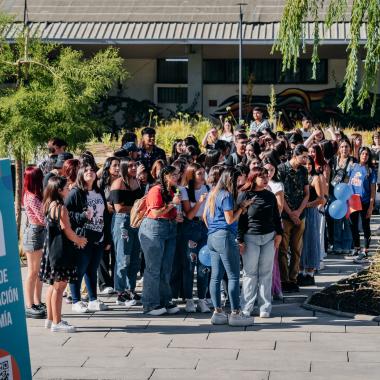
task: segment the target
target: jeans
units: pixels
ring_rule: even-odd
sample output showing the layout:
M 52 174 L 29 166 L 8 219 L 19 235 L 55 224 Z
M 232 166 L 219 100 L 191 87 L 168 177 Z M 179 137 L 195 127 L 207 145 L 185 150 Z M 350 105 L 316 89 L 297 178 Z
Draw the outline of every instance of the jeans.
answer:
M 351 224 L 351 228 L 354 246 L 354 248 L 360 248 L 360 238 L 358 225 L 359 223 L 359 215 L 360 215 L 362 223 L 364 238 L 364 244 L 366 249 L 368 249 L 370 244 L 371 239 L 370 218 L 365 218 L 369 207 L 369 203 L 366 204 L 362 204 L 362 210 L 354 212 L 350 215 Z
M 115 258 L 115 254 L 113 245 L 109 251 L 104 250 L 99 266 L 98 271 L 98 284 L 101 291 L 108 287 L 114 287 L 114 280 Z
M 352 234 L 351 230 L 350 221 L 345 218 L 333 221 L 334 228 L 333 241 L 333 247 L 334 251 L 349 251 L 352 247 Z
M 145 259 L 146 266 L 144 273 L 144 280 L 142 298 L 143 307 L 145 312 L 153 309 L 158 306 L 168 306 L 171 301 L 172 297 L 170 282 L 173 261 L 175 250 L 177 226 L 176 222 L 163 219 L 157 219 L 145 218 L 140 227 L 138 234 Z
M 178 223 L 177 226 L 176 243 L 175 252 L 172 265 L 172 270 L 170 282 L 172 293 L 172 298 L 184 298 L 184 275 L 186 263 L 187 261 L 185 256 L 186 254 L 187 241 L 184 233 L 185 229 L 184 227 L 184 223 Z
M 82 299 L 80 293 L 82 280 L 84 276 L 90 302 L 97 299 L 97 272 L 99 265 L 101 259 L 103 254 L 104 248 L 104 243 L 102 242 L 96 244 L 92 243 L 88 243 L 85 248 L 76 250 L 76 261 L 77 271 L 78 277 L 76 281 L 70 284 L 70 289 L 72 296 L 73 304 L 77 303 Z
M 238 244 L 236 243 L 235 236 L 232 232 L 225 230 L 218 230 L 208 236 L 207 245 L 211 252 L 211 270 L 210 292 L 212 301 L 215 308 L 221 308 L 221 281 L 226 270 L 228 279 L 228 289 L 230 300 L 232 310 L 240 310 L 240 299 L 239 295 L 240 291 L 239 285 L 240 267 L 240 258 Z
M 139 268 L 139 257 L 140 245 L 138 237 L 138 230 L 130 227 L 130 215 L 123 213 L 117 213 L 113 214 L 111 227 L 116 259 L 114 278 L 115 290 L 120 293 L 126 290 L 134 290 L 136 286 L 136 279 Z
M 194 270 L 197 266 L 197 291 L 199 299 L 205 299 L 208 287 L 208 281 L 210 269 L 204 266 L 198 259 L 198 255 L 201 248 L 207 244 L 207 227 L 202 221 L 185 221 L 185 239 L 184 239 L 186 246 L 184 251 L 185 261 L 186 263 L 184 273 L 184 295 L 186 299 L 193 299 L 193 288 Z
M 301 253 L 302 253 L 303 238 L 303 234 L 305 229 L 305 219 L 301 220 L 301 225 L 295 225 L 291 220 L 283 219 L 283 235 L 281 243 L 279 249 L 279 262 L 281 278 L 281 282 L 288 282 L 290 281 L 296 283 L 299 270 Z M 290 263 L 288 266 L 288 252 L 289 246 L 291 251 Z
M 252 313 L 256 299 L 258 297 L 258 305 L 260 308 L 260 312 L 271 312 L 271 297 L 273 264 L 275 255 L 274 240 L 275 232 L 262 235 L 245 235 L 244 239 L 246 247 L 244 254 L 242 255 L 243 263 L 242 306 L 243 310 L 248 313 Z

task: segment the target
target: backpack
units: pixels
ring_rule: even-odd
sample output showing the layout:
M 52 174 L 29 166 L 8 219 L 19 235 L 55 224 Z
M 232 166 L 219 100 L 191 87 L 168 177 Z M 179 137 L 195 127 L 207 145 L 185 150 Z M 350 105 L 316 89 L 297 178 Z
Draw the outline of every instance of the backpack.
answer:
M 133 228 L 139 228 L 143 220 L 147 215 L 149 211 L 148 207 L 146 202 L 147 194 L 142 197 L 142 198 L 135 200 L 135 201 L 130 212 L 130 226 Z

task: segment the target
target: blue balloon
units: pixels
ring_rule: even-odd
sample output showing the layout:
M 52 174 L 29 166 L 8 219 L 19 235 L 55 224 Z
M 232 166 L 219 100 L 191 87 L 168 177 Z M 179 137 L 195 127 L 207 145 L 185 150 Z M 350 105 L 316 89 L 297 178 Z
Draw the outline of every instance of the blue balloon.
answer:
M 346 202 L 341 200 L 335 200 L 335 201 L 331 203 L 328 210 L 331 217 L 338 220 L 343 218 L 346 214 L 348 209 L 347 206 Z
M 340 183 L 336 185 L 334 189 L 334 194 L 335 198 L 344 202 L 350 199 L 353 194 L 352 187 L 349 185 L 345 183 Z
M 199 252 L 198 258 L 201 263 L 206 266 L 211 267 L 211 253 L 207 246 L 208 245 L 206 245 L 202 247 Z

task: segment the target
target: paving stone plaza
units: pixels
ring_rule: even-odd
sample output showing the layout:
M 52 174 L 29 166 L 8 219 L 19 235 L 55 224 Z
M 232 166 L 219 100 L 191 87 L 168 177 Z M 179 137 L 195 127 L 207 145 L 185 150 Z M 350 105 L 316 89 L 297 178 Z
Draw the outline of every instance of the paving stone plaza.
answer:
M 111 310 L 87 314 L 72 314 L 70 305 L 63 305 L 64 318 L 79 328 L 75 334 L 54 334 L 43 328 L 43 320 L 27 319 L 32 368 L 34 379 L 182 379 L 229 379 L 234 378 L 254 380 L 342 380 L 353 379 L 378 380 L 380 376 L 380 324 L 361 318 L 344 318 L 304 309 L 300 306 L 308 294 L 358 270 L 361 267 L 339 256 L 328 256 L 325 269 L 316 278 L 317 287 L 305 289 L 295 296 L 287 296 L 283 301 L 275 301 L 271 319 L 255 318 L 255 325 L 247 328 L 237 328 L 226 326 L 211 326 L 209 314 L 187 314 L 183 311 L 174 316 L 148 317 L 142 314 L 142 306 L 127 308 L 115 305 L 115 297 L 103 298 Z M 372 229 L 377 228 L 380 217 L 375 215 Z M 373 250 L 378 244 L 374 241 Z

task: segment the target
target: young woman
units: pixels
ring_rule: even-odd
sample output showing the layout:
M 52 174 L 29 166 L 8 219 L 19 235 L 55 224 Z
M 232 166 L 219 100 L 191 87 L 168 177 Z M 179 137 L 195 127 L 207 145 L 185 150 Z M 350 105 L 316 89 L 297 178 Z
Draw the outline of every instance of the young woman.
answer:
M 263 164 L 264 168 L 268 171 L 268 189 L 276 196 L 277 204 L 279 211 L 280 216 L 284 206 L 284 187 L 282 183 L 278 181 L 277 172 L 277 166 L 273 162 L 268 159 L 264 159 Z M 283 295 L 281 285 L 281 278 L 279 269 L 278 254 L 278 249 L 275 249 L 275 255 L 273 268 L 272 283 L 272 294 L 275 299 L 282 299 Z
M 352 133 L 351 136 L 351 142 L 352 152 L 353 158 L 354 156 L 356 160 L 359 160 L 359 151 L 362 146 L 362 135 L 358 133 Z
M 269 318 L 271 313 L 272 281 L 272 276 L 274 264 L 275 250 L 278 249 L 282 236 L 282 228 L 280 216 L 275 195 L 267 189 L 268 183 L 268 171 L 264 168 L 260 167 L 252 170 L 244 187 L 242 192 L 239 196 L 239 201 L 247 199 L 253 199 L 253 203 L 248 208 L 247 213 L 240 216 L 238 228 L 238 240 L 243 262 L 243 280 L 242 295 L 243 313 L 249 317 L 252 312 L 257 298 L 261 318 Z
M 44 207 L 44 211 L 47 216 L 47 237 L 44 256 L 41 264 L 40 279 L 50 285 L 46 294 L 47 310 L 47 319 L 45 323 L 45 328 L 50 328 L 52 332 L 66 332 L 70 333 L 76 331 L 75 327 L 70 325 L 61 319 L 62 301 L 63 293 L 67 284 L 77 280 L 77 273 L 75 265 L 75 254 L 81 254 L 81 250 L 87 245 L 87 238 L 79 236 L 75 234 L 71 227 L 68 212 L 63 203 L 69 192 L 69 187 L 66 178 L 62 177 L 54 176 L 49 179 L 45 190 L 43 203 Z M 73 246 L 70 242 L 74 243 L 78 249 L 76 253 Z
M 114 281 L 115 289 L 118 294 L 116 302 L 118 305 L 133 306 L 140 298 L 135 292 L 137 272 L 138 272 L 140 265 L 139 259 L 140 245 L 138 238 L 137 229 L 130 227 L 130 212 L 134 202 L 144 196 L 145 191 L 136 178 L 137 172 L 137 166 L 136 162 L 129 158 L 123 158 L 120 163 L 120 172 L 121 176 L 113 182 L 110 191 L 109 200 L 113 205 L 115 212 L 112 217 L 111 229 L 116 257 L 116 261 Z
M 185 217 L 183 225 L 185 239 L 184 240 L 186 246 L 185 253 L 186 262 L 183 281 L 184 283 L 184 294 L 186 301 L 186 306 L 185 310 L 188 312 L 194 312 L 198 310 L 203 313 L 210 312 L 206 299 L 208 284 L 209 270 L 198 259 L 198 254 L 200 249 L 207 244 L 207 228 L 202 219 L 206 199 L 210 188 L 205 183 L 205 169 L 198 164 L 190 164 L 187 169 L 184 177 L 182 181 L 181 195 L 182 199 L 182 207 Z M 194 270 L 197 266 L 197 282 L 198 302 L 196 307 L 193 298 L 193 286 Z
M 355 163 L 348 171 L 349 179 L 349 183 L 352 187 L 353 193 L 359 195 L 361 200 L 362 210 L 353 212 L 350 216 L 352 233 L 354 246 L 354 261 L 357 263 L 368 263 L 368 250 L 371 238 L 370 220 L 374 207 L 377 177 L 376 172 L 372 167 L 371 152 L 368 147 L 362 147 L 359 151 L 359 163 Z M 360 249 L 360 238 L 358 225 L 359 223 L 359 213 L 361 218 L 364 235 L 364 248 Z
M 252 202 L 252 200 L 244 200 L 238 207 L 236 206 L 237 194 L 237 184 L 239 175 L 239 171 L 234 168 L 226 168 L 223 172 L 217 184 L 210 194 L 205 207 L 204 218 L 206 224 L 208 228 L 208 238 L 207 245 L 211 252 L 211 266 L 212 270 L 211 274 L 210 291 L 213 304 L 215 309 L 211 321 L 212 324 L 228 324 L 232 326 L 245 326 L 253 324 L 253 318 L 245 316 L 240 310 L 239 284 L 240 264 L 239 248 L 236 242 L 238 220 L 242 213 Z M 228 288 L 231 305 L 231 313 L 228 319 L 221 306 L 221 281 L 226 270 L 229 282 Z
M 305 229 L 303 237 L 303 246 L 301 255 L 300 270 L 297 281 L 299 286 L 306 286 L 315 285 L 314 272 L 319 269 L 320 261 L 320 250 L 319 223 L 320 225 L 318 206 L 325 203 L 323 184 L 322 185 L 320 175 L 316 172 L 313 158 L 309 155 L 305 166 L 308 172 L 308 178 L 310 191 L 309 200 L 305 209 Z
M 99 188 L 97 184 L 96 172 L 94 166 L 84 166 L 79 169 L 75 187 L 71 190 L 65 201 L 65 205 L 69 212 L 71 224 L 76 233 L 87 238 L 88 242 L 85 248 L 76 254 L 76 262 L 78 273 L 78 280 L 70 284 L 70 288 L 72 296 L 72 310 L 79 313 L 85 313 L 89 311 L 107 310 L 107 306 L 101 301 L 97 299 L 97 272 L 104 250 L 110 249 L 111 238 L 110 231 L 110 215 L 108 211 L 107 204 L 104 194 Z M 89 299 L 88 305 L 81 301 L 80 290 L 83 277 L 85 277 L 85 281 Z
M 158 159 L 153 163 L 152 168 L 150 174 L 151 174 L 152 182 L 153 184 L 157 182 L 159 180 L 160 172 L 166 165 L 164 161 L 160 159 Z
M 34 166 L 30 166 L 26 168 L 24 175 L 24 186 L 23 203 L 27 219 L 25 228 L 23 232 L 23 250 L 27 258 L 28 272 L 25 284 L 26 317 L 31 318 L 44 318 L 46 314 L 46 305 L 41 302 L 42 284 L 38 277 L 46 231 L 46 223 L 43 209 L 42 198 L 42 191 L 43 173 L 40 168 Z
M 248 143 L 250 144 L 247 144 L 245 153 L 246 153 L 247 158 L 248 162 L 250 162 L 255 158 L 257 157 L 255 153 L 255 149 L 253 143 Z
M 146 199 L 146 203 L 148 212 L 141 224 L 138 235 L 144 255 L 146 266 L 144 273 L 144 284 L 142 298 L 144 312 L 150 315 L 174 314 L 178 312 L 179 308 L 171 303 L 172 296 L 171 294 L 170 279 L 171 275 L 173 258 L 175 254 L 177 222 L 183 222 L 182 214 L 177 214 L 176 205 L 180 205 L 181 199 L 180 195 L 175 195 L 178 178 L 178 170 L 172 166 L 167 166 L 160 173 L 159 183 L 150 189 Z
M 105 295 L 114 294 L 114 279 L 115 257 L 114 247 L 112 247 L 108 250 L 104 250 L 98 269 L 98 283 L 100 294 Z M 120 159 L 116 157 L 110 157 L 106 159 L 102 171 L 101 176 L 98 183 L 99 188 L 104 192 L 107 202 L 108 211 L 113 215 L 114 209 L 113 205 L 109 203 L 108 199 L 110 194 L 111 187 L 115 180 L 119 178 L 120 174 Z
M 218 139 L 218 132 L 216 127 L 212 127 L 206 134 L 202 141 L 202 146 L 207 149 L 214 149 L 216 143 Z
M 220 178 L 222 173 L 225 169 L 226 168 L 222 165 L 217 164 L 211 168 L 208 174 L 207 180 L 207 184 L 209 185 L 211 189 L 215 187 L 217 184 Z
M 170 164 L 176 160 L 177 160 L 179 155 L 185 153 L 186 153 L 186 147 L 183 139 L 175 139 L 172 145 L 172 151 L 169 161 Z
M 233 127 L 228 118 L 225 118 L 223 125 L 221 137 L 220 135 L 219 139 L 221 140 L 228 141 L 226 142 L 232 143 L 234 140 L 234 133 Z
M 78 159 L 69 159 L 64 162 L 61 175 L 67 179 L 69 188 L 71 191 L 71 189 L 74 185 L 76 181 L 77 174 L 80 166 L 80 163 Z
M 331 178 L 329 192 L 329 202 L 332 203 L 335 199 L 333 192 L 334 192 L 334 187 L 340 183 L 346 183 L 349 179 L 348 171 L 353 166 L 356 161 L 355 158 L 350 155 L 351 147 L 348 139 L 342 139 L 339 143 L 337 156 L 332 159 L 331 164 L 332 169 L 331 172 Z M 335 254 L 349 254 L 352 244 L 352 236 L 350 224 L 348 220 L 345 217 L 339 220 L 333 219 L 326 214 L 326 218 L 328 227 L 330 244 L 332 244 L 332 249 Z

